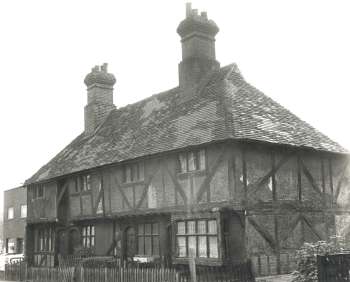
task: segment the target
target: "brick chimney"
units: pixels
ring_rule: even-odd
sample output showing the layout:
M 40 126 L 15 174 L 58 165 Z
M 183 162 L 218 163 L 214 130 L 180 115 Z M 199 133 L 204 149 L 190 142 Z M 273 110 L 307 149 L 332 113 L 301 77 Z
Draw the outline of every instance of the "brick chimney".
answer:
M 107 65 L 106 63 L 101 66 L 96 66 L 92 69 L 90 73 L 85 76 L 84 82 L 87 87 L 87 104 L 85 107 L 84 117 L 85 119 L 85 134 L 91 134 L 96 129 L 112 110 L 116 108 L 113 102 L 113 85 L 115 84 L 116 80 L 113 74 L 107 72 Z
M 191 3 L 186 3 L 186 17 L 179 25 L 176 32 L 181 36 L 182 50 L 182 60 L 179 64 L 179 85 L 184 91 L 193 93 L 196 87 L 200 81 L 207 73 L 220 67 L 219 61 L 216 61 L 215 50 L 215 35 L 218 33 L 219 29 L 214 21 L 208 19 L 206 12 L 201 12 L 200 16 L 197 9 L 191 9 Z

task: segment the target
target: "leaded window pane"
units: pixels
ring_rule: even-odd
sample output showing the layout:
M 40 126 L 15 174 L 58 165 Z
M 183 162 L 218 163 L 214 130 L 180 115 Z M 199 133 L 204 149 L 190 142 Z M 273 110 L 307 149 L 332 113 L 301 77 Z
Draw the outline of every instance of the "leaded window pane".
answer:
M 211 234 L 217 234 L 217 225 L 216 220 L 211 220 L 209 221 L 208 222 L 208 233 Z
M 158 235 L 159 233 L 159 224 L 157 223 L 153 223 L 152 228 L 152 234 L 154 235 Z
M 206 166 L 205 154 L 205 150 L 203 149 L 199 151 L 199 168 L 200 170 L 204 170 Z
M 193 234 L 197 233 L 195 231 L 195 223 L 197 222 L 193 221 L 188 221 L 187 224 L 187 234 Z
M 187 172 L 187 161 L 186 154 L 182 153 L 179 156 L 179 157 L 181 172 Z
M 86 190 L 90 190 L 91 188 L 91 176 L 90 175 L 86 175 Z
M 144 225 L 143 224 L 139 224 L 138 227 L 138 235 L 143 235 L 144 233 Z
M 138 254 L 144 255 L 145 254 L 144 247 L 144 238 L 145 237 L 142 236 L 138 237 Z
M 152 233 L 152 224 L 145 224 L 145 235 L 151 235 Z
M 131 168 L 128 164 L 125 168 L 125 182 L 131 182 Z
M 193 152 L 189 152 L 188 155 L 188 169 L 189 171 L 193 171 L 196 170 L 196 165 L 195 154 Z
M 95 235 L 95 227 L 93 226 L 91 226 L 91 235 Z
M 144 180 L 144 164 L 143 162 L 139 162 L 139 180 L 142 181 Z
M 138 165 L 139 164 L 136 163 L 132 164 L 132 181 L 137 181 L 139 179 L 138 174 Z
M 185 234 L 185 222 L 178 222 L 177 225 L 177 234 Z
M 152 254 L 152 237 L 150 236 L 146 236 L 145 239 L 145 254 L 151 256 Z
M 201 220 L 199 221 L 198 222 L 198 233 L 201 234 L 206 234 L 206 222 L 205 220 Z
M 154 236 L 152 237 L 153 243 L 152 241 L 153 251 L 153 255 L 159 255 L 159 238 L 158 236 Z
M 218 246 L 217 237 L 215 236 L 210 236 L 209 239 L 209 257 L 212 258 L 218 258 Z
M 197 250 L 196 241 L 196 236 L 189 236 L 188 239 L 189 257 L 190 256 L 196 257 L 196 252 L 197 254 L 196 248 Z
M 180 237 L 177 237 L 178 254 L 179 257 L 186 257 L 187 253 L 186 255 L 186 237 L 182 236 L 178 236 Z
M 201 257 L 207 257 L 207 237 L 205 236 L 199 236 L 198 239 L 199 240 L 198 245 L 198 256 Z

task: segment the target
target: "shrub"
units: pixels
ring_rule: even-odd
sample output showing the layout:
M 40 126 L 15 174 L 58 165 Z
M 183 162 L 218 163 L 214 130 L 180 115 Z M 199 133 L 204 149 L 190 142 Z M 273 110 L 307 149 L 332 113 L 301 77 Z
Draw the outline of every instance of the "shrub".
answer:
M 297 270 L 293 273 L 294 277 L 293 282 L 310 282 L 317 281 L 317 255 L 325 255 L 339 253 L 344 252 L 345 248 L 345 244 L 343 240 L 339 237 L 332 237 L 330 241 L 320 241 L 313 243 L 304 243 L 300 250 L 297 250 L 296 255 Z

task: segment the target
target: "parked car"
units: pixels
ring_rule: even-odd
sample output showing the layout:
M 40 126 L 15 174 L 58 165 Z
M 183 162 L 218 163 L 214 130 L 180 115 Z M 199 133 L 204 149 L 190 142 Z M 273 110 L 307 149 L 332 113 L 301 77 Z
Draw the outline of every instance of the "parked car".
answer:
M 18 254 L 12 253 L 4 253 L 0 255 L 0 271 L 4 271 L 5 269 L 5 264 L 13 263 L 18 262 L 24 259 L 24 254 L 22 253 L 16 253 Z

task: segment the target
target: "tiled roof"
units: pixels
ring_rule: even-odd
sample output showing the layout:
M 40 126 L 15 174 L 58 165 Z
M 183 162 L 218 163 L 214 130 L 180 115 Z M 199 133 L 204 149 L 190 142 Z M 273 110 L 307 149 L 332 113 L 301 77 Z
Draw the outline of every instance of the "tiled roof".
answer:
M 236 65 L 232 64 L 213 73 L 200 84 L 193 99 L 187 99 L 183 103 L 183 93 L 177 88 L 155 95 L 134 104 L 112 111 L 103 124 L 91 135 L 81 134 L 70 144 L 26 182 L 32 183 L 75 172 L 139 157 L 205 143 L 228 139 L 244 139 L 312 148 L 318 150 L 339 153 L 348 153 L 345 149 L 300 119 L 264 94 L 247 83 L 241 75 Z

